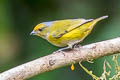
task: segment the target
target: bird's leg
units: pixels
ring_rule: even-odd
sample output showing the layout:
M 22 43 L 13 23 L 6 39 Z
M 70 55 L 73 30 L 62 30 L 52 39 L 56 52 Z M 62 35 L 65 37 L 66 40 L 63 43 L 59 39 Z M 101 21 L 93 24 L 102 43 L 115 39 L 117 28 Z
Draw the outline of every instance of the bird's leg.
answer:
M 78 48 L 82 46 L 78 43 L 75 43 L 73 46 L 73 48 Z
M 55 52 L 55 53 L 63 51 L 67 51 L 71 50 L 75 48 L 81 47 L 82 46 L 78 43 L 74 43 L 76 44 L 68 44 L 68 47 L 65 47 L 60 49 L 56 51 Z
M 78 43 L 74 43 L 76 44 L 68 44 L 68 47 L 65 47 L 58 50 L 59 51 L 67 51 L 71 50 L 75 48 L 81 47 L 82 46 Z

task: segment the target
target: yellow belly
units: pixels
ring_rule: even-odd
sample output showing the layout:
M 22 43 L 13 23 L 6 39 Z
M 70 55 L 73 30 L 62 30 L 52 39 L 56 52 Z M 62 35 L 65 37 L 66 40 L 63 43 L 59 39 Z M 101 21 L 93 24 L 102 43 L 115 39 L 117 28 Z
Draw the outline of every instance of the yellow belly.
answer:
M 86 32 L 80 30 L 82 29 L 76 29 L 72 31 L 68 33 L 67 33 L 61 37 L 59 38 L 58 39 L 53 37 L 54 36 L 49 35 L 48 37 L 48 41 L 54 45 L 59 47 L 63 47 L 68 45 L 70 43 L 74 42 L 78 41 L 76 42 L 80 41 L 85 37 L 86 33 Z M 89 32 L 88 30 L 87 33 Z

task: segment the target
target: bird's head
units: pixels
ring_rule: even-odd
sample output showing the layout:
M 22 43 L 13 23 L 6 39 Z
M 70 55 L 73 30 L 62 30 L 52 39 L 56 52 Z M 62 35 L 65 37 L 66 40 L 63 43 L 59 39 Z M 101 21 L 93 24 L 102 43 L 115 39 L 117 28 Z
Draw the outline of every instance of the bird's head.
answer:
M 31 33 L 29 34 L 31 35 L 35 35 L 39 36 L 43 38 L 46 38 L 46 36 L 48 32 L 47 31 L 47 26 L 43 23 L 41 23 L 36 26 L 35 27 Z

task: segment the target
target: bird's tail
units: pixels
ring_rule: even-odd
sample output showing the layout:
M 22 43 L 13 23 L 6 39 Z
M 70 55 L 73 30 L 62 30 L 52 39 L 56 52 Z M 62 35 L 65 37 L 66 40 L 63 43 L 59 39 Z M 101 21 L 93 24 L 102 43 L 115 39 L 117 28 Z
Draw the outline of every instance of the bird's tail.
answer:
M 97 22 L 104 19 L 108 18 L 108 15 L 104 16 L 103 16 L 96 19 L 94 20 Z

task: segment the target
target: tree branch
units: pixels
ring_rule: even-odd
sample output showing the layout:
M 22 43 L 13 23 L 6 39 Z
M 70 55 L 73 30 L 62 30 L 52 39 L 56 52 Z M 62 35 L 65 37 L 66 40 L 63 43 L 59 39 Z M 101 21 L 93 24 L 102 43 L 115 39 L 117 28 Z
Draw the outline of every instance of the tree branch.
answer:
M 73 63 L 78 63 L 79 61 L 83 62 L 81 61 L 86 61 L 90 59 L 94 59 L 104 56 L 111 55 L 117 53 L 119 53 L 120 51 L 120 37 L 118 38 L 117 38 L 109 40 L 104 41 L 91 44 L 80 47 L 69 51 L 63 52 L 59 52 L 48 55 L 32 61 L 21 65 L 19 66 L 4 72 L 0 74 L 0 80 L 21 80 L 26 79 L 39 74 L 42 73 L 59 68 L 64 66 L 69 65 Z

